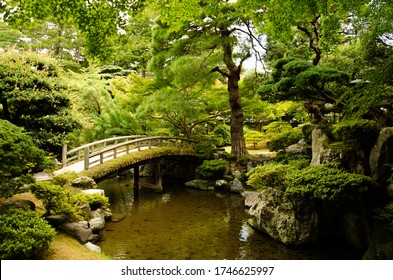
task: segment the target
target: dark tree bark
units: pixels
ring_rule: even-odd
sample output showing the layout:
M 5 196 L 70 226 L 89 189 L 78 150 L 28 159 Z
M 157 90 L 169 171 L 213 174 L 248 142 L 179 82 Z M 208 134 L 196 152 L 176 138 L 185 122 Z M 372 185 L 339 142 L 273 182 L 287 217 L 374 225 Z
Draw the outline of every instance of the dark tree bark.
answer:
M 230 125 L 231 141 L 231 153 L 235 155 L 239 159 L 243 156 L 248 154 L 246 147 L 243 129 L 244 121 L 244 117 L 242 107 L 240 101 L 239 84 L 241 69 L 243 63 L 251 54 L 247 54 L 237 66 L 233 60 L 233 47 L 228 39 L 230 37 L 231 31 L 227 30 L 222 30 L 221 35 L 224 38 L 222 46 L 223 50 L 223 60 L 227 68 L 222 70 L 218 67 L 213 68 L 211 72 L 219 72 L 223 76 L 227 78 L 227 82 L 229 97 L 229 102 L 231 110 L 231 121 Z

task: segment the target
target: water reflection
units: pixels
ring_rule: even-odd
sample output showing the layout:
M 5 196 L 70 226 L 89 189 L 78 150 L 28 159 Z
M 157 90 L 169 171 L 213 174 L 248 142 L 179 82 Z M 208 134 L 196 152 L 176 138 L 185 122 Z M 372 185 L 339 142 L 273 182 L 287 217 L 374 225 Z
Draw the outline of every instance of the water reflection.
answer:
M 224 193 L 207 192 L 185 189 L 181 183 L 173 182 L 166 182 L 164 193 L 156 193 L 150 190 L 142 190 L 137 200 L 134 197 L 130 179 L 109 179 L 99 184 L 109 198 L 114 219 L 121 221 L 108 223 L 103 233 L 103 241 L 98 243 L 104 252 L 115 259 L 149 259 L 160 260 L 183 259 L 357 259 L 361 257 L 358 252 L 350 248 L 335 244 L 335 246 L 315 246 L 306 250 L 299 250 L 287 248 L 248 226 L 243 198 L 239 195 Z M 117 219 L 120 215 L 123 219 Z

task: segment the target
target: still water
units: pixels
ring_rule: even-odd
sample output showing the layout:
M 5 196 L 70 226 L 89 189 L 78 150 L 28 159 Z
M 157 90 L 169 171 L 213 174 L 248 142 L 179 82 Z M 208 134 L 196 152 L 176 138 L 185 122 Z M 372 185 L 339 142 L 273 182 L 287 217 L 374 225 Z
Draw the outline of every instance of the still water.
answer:
M 198 260 L 243 259 L 247 260 L 260 259 L 283 260 L 296 259 L 305 260 L 320 259 L 324 260 L 333 259 L 358 259 L 362 257 L 360 252 L 349 246 L 339 242 L 322 243 L 306 249 L 301 249 L 288 248 L 274 241 L 267 236 L 249 227 L 247 223 L 247 214 L 244 207 L 244 201 L 242 197 L 236 194 L 199 191 L 184 188 L 184 183 L 176 181 L 164 181 L 164 192 L 158 193 L 148 189 L 142 189 L 138 198 L 134 197 L 132 179 L 108 179 L 99 183 L 98 187 L 105 190 L 105 194 L 109 197 L 111 208 L 115 222 L 108 222 L 106 228 L 103 232 L 103 240 L 96 244 L 101 247 L 102 251 L 114 259 L 129 260 L 182 260 L 187 259 Z

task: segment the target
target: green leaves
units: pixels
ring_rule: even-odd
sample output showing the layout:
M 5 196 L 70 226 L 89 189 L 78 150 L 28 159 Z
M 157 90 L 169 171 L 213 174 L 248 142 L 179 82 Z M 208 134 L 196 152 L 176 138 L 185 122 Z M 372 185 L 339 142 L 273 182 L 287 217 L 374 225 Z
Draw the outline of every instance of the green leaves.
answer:
M 34 259 L 42 257 L 48 250 L 53 237 L 56 235 L 56 231 L 45 221 L 39 217 L 37 213 L 30 210 L 26 210 L 15 208 L 14 210 L 13 208 L 0 211 L 0 259 Z
M 8 51 L 0 54 L 0 100 L 2 107 L 0 107 L 0 118 L 6 119 L 16 125 L 25 127 L 26 132 L 33 136 L 33 139 L 38 146 L 47 151 L 60 154 L 60 150 L 64 139 L 64 134 L 71 132 L 79 125 L 73 117 L 69 114 L 71 105 L 69 98 L 62 92 L 63 86 L 58 78 L 59 71 L 56 61 L 40 54 Z
M 0 120 L 0 196 L 9 197 L 16 193 L 20 192 L 20 188 L 26 184 L 32 183 L 34 180 L 32 173 L 42 169 L 45 163 L 45 153 L 34 145 L 33 141 L 31 138 L 24 134 L 23 129 L 19 128 L 4 120 Z

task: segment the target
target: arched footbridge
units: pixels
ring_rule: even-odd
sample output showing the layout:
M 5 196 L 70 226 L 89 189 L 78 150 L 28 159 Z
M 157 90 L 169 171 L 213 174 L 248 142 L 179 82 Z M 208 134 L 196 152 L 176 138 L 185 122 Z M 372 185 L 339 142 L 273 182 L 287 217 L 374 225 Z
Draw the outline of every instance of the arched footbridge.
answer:
M 66 145 L 63 146 L 62 159 L 62 168 L 54 172 L 54 175 L 72 171 L 76 172 L 81 175 L 89 176 L 95 180 L 99 180 L 113 173 L 132 168 L 134 168 L 134 188 L 138 188 L 139 174 L 139 166 L 151 162 L 156 162 L 156 174 L 158 175 L 155 186 L 156 190 L 162 190 L 161 166 L 160 159 L 168 157 L 177 157 L 182 156 L 191 157 L 195 157 L 196 153 L 195 149 L 196 141 L 189 139 L 177 137 L 169 137 L 157 136 L 149 137 L 142 135 L 130 135 L 110 138 L 101 140 L 68 150 Z

